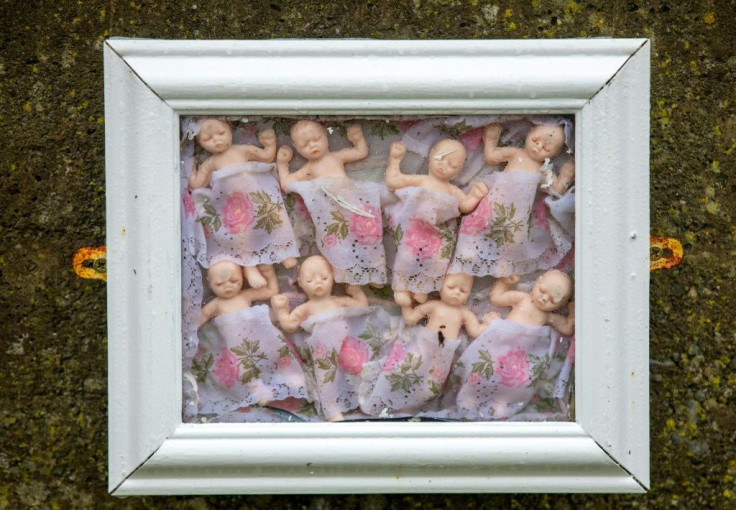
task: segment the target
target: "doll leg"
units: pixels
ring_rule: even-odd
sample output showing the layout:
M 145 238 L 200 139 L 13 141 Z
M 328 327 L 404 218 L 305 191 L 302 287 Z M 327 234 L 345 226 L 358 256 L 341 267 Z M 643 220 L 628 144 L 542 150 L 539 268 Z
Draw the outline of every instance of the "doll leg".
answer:
M 297 259 L 294 257 L 288 257 L 281 262 L 284 268 L 290 269 L 291 268 L 295 267 L 297 263 Z
M 250 286 L 252 288 L 256 289 L 264 286 L 268 283 L 265 278 L 261 273 L 257 266 L 250 266 L 244 268 L 244 275 Z

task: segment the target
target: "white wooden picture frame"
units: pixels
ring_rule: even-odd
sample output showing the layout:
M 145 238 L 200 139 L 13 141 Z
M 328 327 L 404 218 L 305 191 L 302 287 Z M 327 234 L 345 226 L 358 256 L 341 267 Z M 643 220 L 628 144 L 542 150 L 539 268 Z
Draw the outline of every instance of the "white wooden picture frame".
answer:
M 109 39 L 104 46 L 105 68 L 109 366 L 109 490 L 113 495 L 162 494 L 415 492 L 645 492 L 649 485 L 648 332 L 649 236 L 649 40 L 642 39 L 470 41 L 279 40 L 275 41 L 177 41 Z M 346 115 L 465 114 L 552 113 L 574 114 L 576 126 L 576 311 L 575 422 L 558 422 L 182 424 L 182 389 L 179 116 L 193 114 Z

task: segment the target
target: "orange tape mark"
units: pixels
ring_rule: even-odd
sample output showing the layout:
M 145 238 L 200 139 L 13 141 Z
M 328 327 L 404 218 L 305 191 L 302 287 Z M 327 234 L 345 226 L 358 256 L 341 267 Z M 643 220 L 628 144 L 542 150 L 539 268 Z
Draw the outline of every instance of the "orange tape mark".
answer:
M 73 255 L 72 266 L 75 272 L 79 277 L 87 279 L 99 279 L 105 281 L 107 280 L 106 269 L 106 246 L 101 246 L 94 248 L 81 248 Z
M 670 269 L 678 265 L 683 260 L 684 252 L 681 242 L 674 238 L 650 236 L 650 271 L 661 269 Z

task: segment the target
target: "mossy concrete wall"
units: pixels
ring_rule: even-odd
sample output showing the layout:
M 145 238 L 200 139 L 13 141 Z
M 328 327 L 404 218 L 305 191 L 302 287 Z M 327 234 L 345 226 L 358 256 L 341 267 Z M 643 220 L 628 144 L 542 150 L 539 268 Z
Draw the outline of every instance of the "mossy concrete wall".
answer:
M 0 292 L 2 298 L 0 332 L 0 508 L 260 508 L 369 509 L 392 508 L 671 508 L 723 508 L 736 506 L 736 421 L 735 388 L 736 206 L 735 156 L 736 144 L 736 2 L 715 0 L 593 1 L 548 0 L 470 1 L 431 0 L 311 2 L 274 0 L 251 2 L 187 0 L 176 1 L 3 1 L 0 6 Z M 114 499 L 106 493 L 106 350 L 105 283 L 76 277 L 70 259 L 77 248 L 104 244 L 104 131 L 102 43 L 109 36 L 164 38 L 332 38 L 353 37 L 382 39 L 644 37 L 652 39 L 651 154 L 652 234 L 678 237 L 685 245 L 685 259 L 678 268 L 651 274 L 651 427 L 652 489 L 644 496 L 586 495 L 409 495 L 150 498 Z

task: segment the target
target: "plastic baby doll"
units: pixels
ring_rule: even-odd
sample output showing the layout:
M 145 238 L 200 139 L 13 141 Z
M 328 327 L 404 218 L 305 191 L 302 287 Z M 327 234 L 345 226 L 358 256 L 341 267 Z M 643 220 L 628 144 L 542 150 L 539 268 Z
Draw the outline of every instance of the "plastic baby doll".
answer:
M 215 118 L 207 118 L 199 123 L 198 143 L 211 154 L 198 168 L 194 164 L 189 182 L 198 211 L 197 222 L 202 224 L 207 247 L 205 260 L 199 260 L 206 266 L 214 259 L 225 256 L 245 267 L 245 276 L 251 287 L 258 288 L 267 284 L 257 266 L 281 261 L 286 268 L 296 265 L 297 248 L 292 229 L 283 201 L 277 181 L 271 172 L 273 166 L 269 163 L 273 161 L 276 153 L 276 137 L 273 130 L 265 130 L 258 138 L 265 147 L 261 148 L 252 145 L 233 145 L 232 140 L 232 131 L 228 123 Z M 212 189 L 206 189 L 211 181 Z
M 333 152 L 329 151 L 327 130 L 320 124 L 310 120 L 301 120 L 291 128 L 291 138 L 296 151 L 308 161 L 293 174 L 288 171 L 293 152 L 287 147 L 280 147 L 277 157 L 278 172 L 282 188 L 287 192 L 299 194 L 304 202 L 315 227 L 319 250 L 333 268 L 336 281 L 360 285 L 369 283 L 382 284 L 386 279 L 385 256 L 382 240 L 381 186 L 372 182 L 355 182 L 348 178 L 345 169 L 345 164 L 363 159 L 368 155 L 368 147 L 361 126 L 355 123 L 347 129 L 347 136 L 353 146 Z
M 344 413 L 358 408 L 357 389 L 363 364 L 373 358 L 375 354 L 371 347 L 363 340 L 367 322 L 374 310 L 368 307 L 368 299 L 360 287 L 351 285 L 347 286 L 345 297 L 332 296 L 334 280 L 331 266 L 323 256 L 313 256 L 306 259 L 299 268 L 298 283 L 307 296 L 307 301 L 290 312 L 287 297 L 283 295 L 275 295 L 271 301 L 278 320 L 283 329 L 290 332 L 303 328 L 308 334 L 304 341 L 308 350 L 307 363 L 311 365 L 315 376 L 316 400 L 326 418 L 330 421 L 341 421 Z
M 455 373 L 462 383 L 457 396 L 457 412 L 460 417 L 468 419 L 496 419 L 509 418 L 522 410 L 534 395 L 536 385 L 545 384 L 550 361 L 557 337 L 555 331 L 564 336 L 571 336 L 574 332 L 574 304 L 569 301 L 573 292 L 572 282 L 566 274 L 557 270 L 550 270 L 541 275 L 536 281 L 530 293 L 508 289 L 519 280 L 516 275 L 498 280 L 491 290 L 490 299 L 493 305 L 512 308 L 505 319 L 492 319 L 489 325 L 478 338 L 469 345 L 458 361 Z M 565 317 L 553 312 L 568 304 L 569 316 Z
M 402 307 L 402 314 L 408 326 L 393 343 L 390 353 L 379 360 L 365 366 L 363 372 L 364 381 L 360 389 L 361 410 L 370 415 L 377 415 L 384 412 L 397 413 L 414 413 L 440 394 L 451 367 L 455 352 L 461 343 L 460 332 L 463 327 L 471 338 L 478 337 L 485 325 L 480 323 L 472 311 L 465 307 L 473 285 L 473 277 L 462 273 L 446 275 L 440 293 L 440 300 L 432 300 L 414 307 L 408 306 Z M 425 316 L 428 320 L 427 326 L 414 326 Z
M 539 124 L 532 127 L 527 134 L 524 147 L 497 147 L 502 127 L 496 123 L 484 129 L 484 159 L 489 166 L 506 162 L 504 171 L 491 173 L 487 178 L 489 193 L 473 212 L 462 219 L 454 260 L 450 266 L 450 271 L 464 272 L 478 276 L 492 275 L 500 278 L 516 272 L 524 273 L 539 269 L 549 269 L 553 264 L 537 260 L 549 247 L 550 240 L 548 235 L 535 237 L 531 222 L 537 191 L 545 179 L 552 189 L 565 189 L 574 175 L 574 166 L 567 165 L 559 177 L 546 168 L 548 159 L 559 155 L 565 145 L 565 132 L 562 125 Z M 565 253 L 561 253 L 553 262 L 557 262 Z
M 429 154 L 428 175 L 409 175 L 400 173 L 400 163 L 406 152 L 406 147 L 400 143 L 392 143 L 386 177 L 387 188 L 395 191 L 401 202 L 390 208 L 391 227 L 394 231 L 398 246 L 393 268 L 392 286 L 395 300 L 400 306 L 410 306 L 412 296 L 420 303 L 426 301 L 428 293 L 439 289 L 449 264 L 453 249 L 457 225 L 453 219 L 464 213 L 471 212 L 489 191 L 484 183 L 477 183 L 467 195 L 450 182 L 463 168 L 466 157 L 466 150 L 460 142 L 445 138 L 433 146 Z
M 202 403 L 228 401 L 233 408 L 246 407 L 256 403 L 260 405 L 289 398 L 308 398 L 305 377 L 301 366 L 289 347 L 280 331 L 271 322 L 269 308 L 264 304 L 252 306 L 253 301 L 269 299 L 278 292 L 278 280 L 272 265 L 264 265 L 259 268 L 267 281 L 267 285 L 257 289 L 243 289 L 243 269 L 231 261 L 220 261 L 211 265 L 207 272 L 207 281 L 216 297 L 202 307 L 201 325 L 212 319 L 219 336 L 203 335 L 200 347 L 211 356 L 211 376 L 205 382 L 214 381 L 214 384 L 203 384 L 201 389 Z

